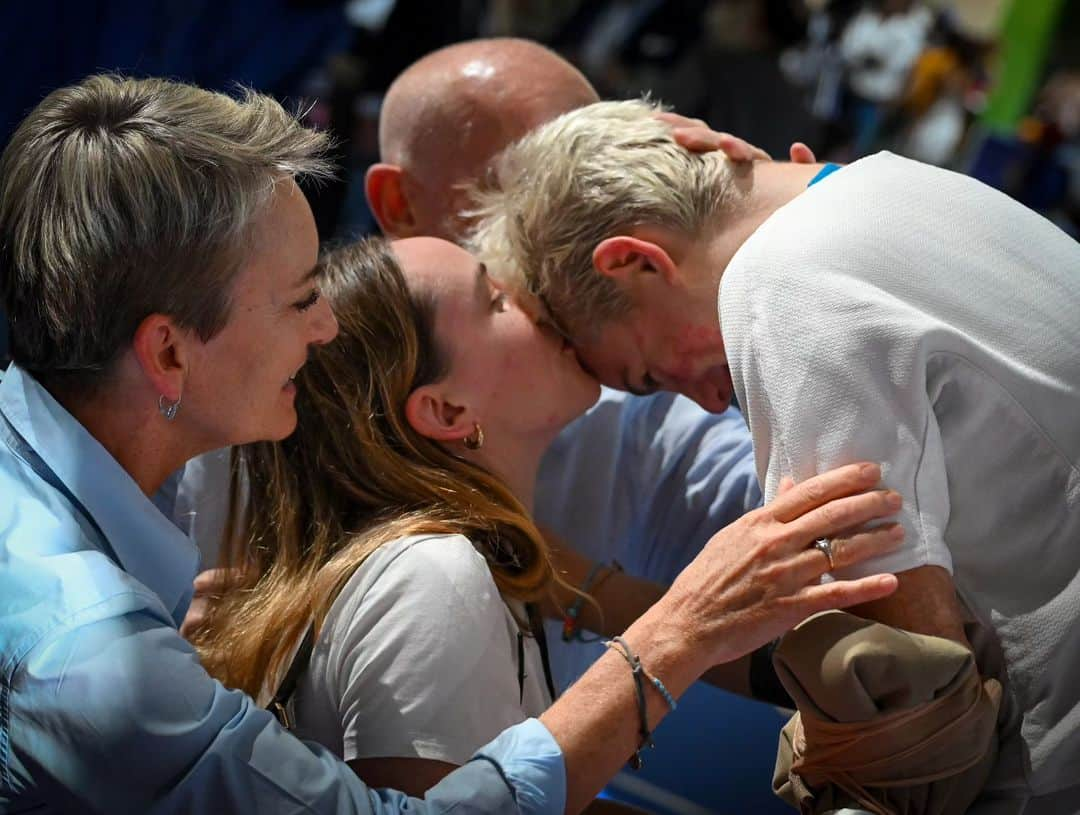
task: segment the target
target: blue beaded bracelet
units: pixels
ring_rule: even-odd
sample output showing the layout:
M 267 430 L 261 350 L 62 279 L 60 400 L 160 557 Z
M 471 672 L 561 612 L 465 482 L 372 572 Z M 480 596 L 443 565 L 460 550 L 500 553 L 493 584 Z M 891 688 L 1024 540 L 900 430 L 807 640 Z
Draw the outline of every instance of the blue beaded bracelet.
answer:
M 612 575 L 623 571 L 623 567 L 614 559 L 608 564 L 600 562 L 593 565 L 579 590 L 581 592 L 564 612 L 562 634 L 562 638 L 564 642 L 576 641 L 588 644 L 600 641 L 602 636 L 587 637 L 583 635 L 579 623 L 579 619 L 585 600 L 585 596 L 590 590 L 598 588 L 602 582 Z M 607 569 L 606 573 L 601 575 L 603 569 Z
M 664 685 L 660 679 L 653 675 L 646 669 L 642 665 L 642 671 L 645 676 L 662 696 L 673 713 L 677 708 L 677 702 Z

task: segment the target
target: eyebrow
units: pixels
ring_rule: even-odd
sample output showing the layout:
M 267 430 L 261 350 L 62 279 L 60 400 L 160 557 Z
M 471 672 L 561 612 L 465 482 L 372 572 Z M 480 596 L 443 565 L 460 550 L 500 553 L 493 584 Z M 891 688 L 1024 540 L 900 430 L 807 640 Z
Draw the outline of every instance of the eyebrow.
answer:
M 321 276 L 324 267 L 320 264 L 316 264 L 303 275 L 299 280 L 294 283 L 293 288 L 298 288 L 311 282 L 320 276 Z

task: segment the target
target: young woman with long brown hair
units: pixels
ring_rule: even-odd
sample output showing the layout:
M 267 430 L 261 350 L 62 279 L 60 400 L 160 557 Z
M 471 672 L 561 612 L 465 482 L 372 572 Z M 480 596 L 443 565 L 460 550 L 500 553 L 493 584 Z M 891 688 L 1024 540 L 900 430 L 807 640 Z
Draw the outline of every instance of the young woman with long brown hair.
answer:
M 298 430 L 284 442 L 243 447 L 238 461 L 249 491 L 240 530 L 225 552 L 242 585 L 224 592 L 197 639 L 204 665 L 227 684 L 257 694 L 276 685 L 310 625 L 317 633 L 314 650 L 288 709 L 298 733 L 338 751 L 369 783 L 422 792 L 510 724 L 541 713 L 552 701 L 530 604 L 543 599 L 557 580 L 544 540 L 530 518 L 533 484 L 542 454 L 555 435 L 597 399 L 598 384 L 582 370 L 572 349 L 502 292 L 470 254 L 445 241 L 420 237 L 390 245 L 374 240 L 339 249 L 322 260 L 322 288 L 341 326 L 337 342 L 314 350 L 297 381 Z M 892 547 L 896 540 L 884 531 L 852 538 L 848 559 L 862 559 Z M 812 551 L 799 554 L 811 570 L 782 590 L 793 594 L 820 575 L 824 566 Z M 869 503 L 850 527 L 889 511 Z

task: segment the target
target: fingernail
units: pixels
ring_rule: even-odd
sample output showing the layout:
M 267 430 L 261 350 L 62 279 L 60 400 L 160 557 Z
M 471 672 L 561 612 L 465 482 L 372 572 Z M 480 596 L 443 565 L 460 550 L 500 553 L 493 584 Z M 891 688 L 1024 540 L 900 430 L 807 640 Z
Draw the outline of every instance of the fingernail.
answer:
M 902 507 L 903 501 L 902 497 L 898 492 L 890 491 L 887 497 L 887 506 L 892 509 L 899 509 Z
M 880 477 L 880 468 L 877 464 L 871 463 L 861 465 L 859 474 L 868 479 L 878 480 Z
M 888 537 L 893 540 L 899 540 L 903 539 L 905 532 L 903 526 L 899 524 L 895 524 L 888 532 Z

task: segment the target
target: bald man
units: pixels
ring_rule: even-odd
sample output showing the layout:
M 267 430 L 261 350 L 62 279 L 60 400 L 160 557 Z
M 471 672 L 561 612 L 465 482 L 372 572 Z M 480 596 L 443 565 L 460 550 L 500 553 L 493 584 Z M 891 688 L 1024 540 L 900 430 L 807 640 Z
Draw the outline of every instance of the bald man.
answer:
M 365 193 L 371 210 L 383 233 L 394 239 L 422 235 L 460 241 L 468 223 L 461 213 L 469 207 L 464 187 L 482 177 L 493 157 L 509 144 L 561 114 L 600 100 L 594 88 L 580 71 L 556 53 L 535 42 L 511 37 L 466 41 L 435 51 L 412 64 L 392 83 L 383 102 L 379 123 L 380 162 L 368 168 Z M 670 115 L 678 141 L 691 150 L 722 150 L 733 160 L 768 158 L 764 152 L 729 134 L 713 132 L 698 121 Z M 813 161 L 814 155 L 801 143 L 792 145 L 791 160 L 802 163 Z
M 392 84 L 384 100 L 379 121 L 380 162 L 367 170 L 366 191 L 369 205 L 383 232 L 393 238 L 424 235 L 458 241 L 466 224 L 460 214 L 468 205 L 462 186 L 481 177 L 491 159 L 508 144 L 560 114 L 598 101 L 598 96 L 586 78 L 568 62 L 537 43 L 518 39 L 489 39 L 456 44 L 427 55 L 405 70 Z
M 605 388 L 597 405 L 563 432 L 545 458 L 538 480 L 535 511 L 538 521 L 587 560 L 564 553 L 560 565 L 572 585 L 584 586 L 594 563 L 619 562 L 629 574 L 649 579 L 654 586 L 609 576 L 593 591 L 605 611 L 603 622 L 607 633 L 622 631 L 686 565 L 714 532 L 761 503 L 748 429 L 736 409 L 713 416 L 684 397 L 667 394 L 636 398 Z M 384 234 L 395 239 L 426 234 L 460 242 L 468 226 L 466 185 L 482 178 L 495 154 L 530 131 L 561 114 L 598 101 L 598 95 L 580 71 L 551 50 L 525 39 L 486 39 L 456 44 L 431 53 L 410 66 L 390 85 L 378 124 L 381 160 L 367 171 L 366 192 L 370 207 Z M 756 656 L 716 670 L 709 680 L 734 692 L 782 702 L 788 698 L 774 678 L 766 650 Z M 562 627 L 553 621 L 548 627 L 555 681 L 565 688 L 604 650 L 600 644 L 562 648 Z M 736 138 L 676 116 L 681 143 L 695 150 L 720 149 L 737 160 L 763 157 L 762 152 Z M 794 145 L 792 160 L 814 160 L 807 148 Z M 600 624 L 586 605 L 581 609 L 586 622 Z

